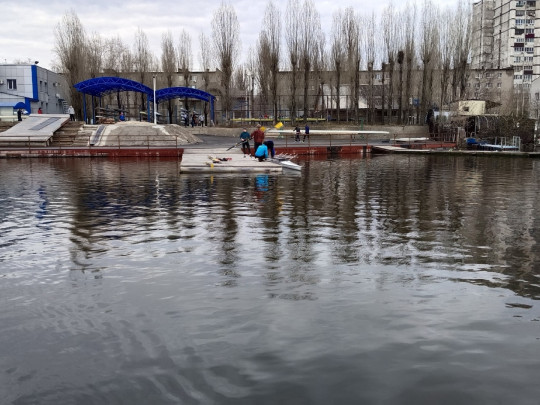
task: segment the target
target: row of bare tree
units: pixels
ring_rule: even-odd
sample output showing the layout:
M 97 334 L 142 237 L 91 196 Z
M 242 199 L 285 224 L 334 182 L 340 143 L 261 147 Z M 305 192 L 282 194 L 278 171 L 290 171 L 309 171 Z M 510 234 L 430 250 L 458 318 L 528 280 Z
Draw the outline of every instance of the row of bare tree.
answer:
M 355 116 L 358 121 L 360 98 L 364 98 L 368 106 L 368 121 L 374 121 L 376 104 L 382 107 L 390 117 L 397 106 L 399 123 L 412 114 L 410 100 L 413 96 L 413 72 L 421 68 L 422 76 L 417 114 L 422 116 L 435 104 L 442 106 L 464 95 L 470 43 L 471 11 L 466 0 L 458 0 L 457 7 L 441 10 L 430 0 L 425 0 L 420 4 L 408 3 L 399 9 L 390 4 L 381 16 L 365 15 L 351 7 L 339 10 L 333 14 L 331 31 L 327 36 L 321 27 L 321 19 L 313 0 L 289 0 L 283 14 L 273 1 L 269 0 L 264 13 L 262 26 L 255 48 L 248 51 L 246 62 L 240 63 L 241 46 L 239 35 L 240 27 L 234 6 L 225 2 L 213 13 L 211 35 L 202 32 L 199 37 L 200 66 L 203 73 L 203 89 L 207 90 L 210 69 L 217 68 L 221 71 L 221 97 L 222 107 L 227 117 L 232 108 L 232 90 L 251 91 L 256 87 L 260 97 L 272 107 L 274 117 L 278 117 L 278 74 L 283 71 L 290 71 L 290 115 L 295 120 L 300 110 L 307 119 L 309 84 L 316 82 L 319 93 L 331 73 L 332 89 L 335 87 L 338 121 L 342 88 L 348 88 Z M 193 64 L 191 37 L 186 30 L 182 30 L 176 45 L 170 30 L 162 34 L 161 59 L 156 58 L 150 48 L 148 38 L 142 29 L 137 29 L 132 49 L 118 37 L 105 39 L 96 32 L 88 36 L 75 11 L 69 11 L 55 28 L 55 52 L 58 58 L 57 69 L 65 74 L 70 85 L 100 75 L 105 71 L 120 75 L 124 72 L 136 73 L 139 81 L 148 86 L 152 72 L 161 71 L 169 87 L 173 85 L 173 78 L 181 73 L 187 86 Z M 360 69 L 369 71 L 369 91 L 361 93 Z M 382 97 L 374 91 L 376 72 L 382 73 Z M 74 89 L 71 98 L 75 107 L 81 109 L 81 102 Z M 141 94 L 140 107 L 144 108 L 145 100 Z M 169 103 L 169 115 L 173 108 Z

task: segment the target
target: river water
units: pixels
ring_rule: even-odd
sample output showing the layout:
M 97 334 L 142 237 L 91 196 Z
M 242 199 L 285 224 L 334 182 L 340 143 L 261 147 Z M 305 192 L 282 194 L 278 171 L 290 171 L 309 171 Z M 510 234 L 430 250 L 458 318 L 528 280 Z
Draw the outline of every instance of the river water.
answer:
M 177 161 L 82 159 L 0 159 L 0 398 L 8 404 L 538 404 L 540 400 L 540 226 L 540 161 L 529 159 L 417 156 L 302 161 L 303 172 L 277 175 L 180 175 Z

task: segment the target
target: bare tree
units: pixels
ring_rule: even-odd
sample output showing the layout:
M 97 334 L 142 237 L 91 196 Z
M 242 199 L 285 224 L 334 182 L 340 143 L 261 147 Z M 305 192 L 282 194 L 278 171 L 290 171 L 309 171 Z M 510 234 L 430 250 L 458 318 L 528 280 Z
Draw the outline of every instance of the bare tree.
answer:
M 232 5 L 223 2 L 213 15 L 212 24 L 212 34 L 215 56 L 222 75 L 222 84 L 224 91 L 224 101 L 225 115 L 228 120 L 232 105 L 231 94 L 231 86 L 232 76 L 239 51 L 240 51 L 239 38 L 239 24 L 236 13 Z
M 210 44 L 209 39 L 202 31 L 199 36 L 199 40 L 200 50 L 199 56 L 201 65 L 203 71 L 204 89 L 206 91 L 208 90 L 209 82 L 209 72 L 211 65 L 211 48 Z
M 148 81 L 146 79 L 151 66 L 153 63 L 153 57 L 150 50 L 147 36 L 141 28 L 138 28 L 135 35 L 135 39 L 133 56 L 134 68 L 137 73 L 140 83 L 144 84 Z M 144 94 L 140 93 L 141 100 L 140 109 L 145 110 L 145 101 Z
M 85 60 L 86 58 L 85 48 L 86 40 L 86 34 L 84 28 L 75 12 L 71 10 L 64 15 L 60 23 L 54 29 L 55 43 L 54 50 L 59 60 L 59 68 L 63 71 L 69 86 L 70 92 L 70 97 L 73 107 L 80 116 L 82 109 L 82 101 L 77 92 L 73 86 L 86 78 Z
M 172 36 L 172 32 L 169 30 L 162 34 L 161 49 L 161 65 L 166 81 L 168 87 L 172 87 L 173 81 L 174 76 L 177 71 L 177 57 L 176 50 L 174 46 L 174 42 Z
M 118 76 L 121 69 L 121 65 L 120 60 L 123 49 L 123 44 L 121 38 L 118 36 L 105 40 L 105 51 L 103 65 L 104 70 L 108 72 L 108 74 L 113 74 L 114 76 Z
M 300 67 L 303 72 L 303 82 L 304 86 L 303 93 L 303 112 L 304 122 L 306 122 L 309 114 L 308 98 L 308 94 L 312 64 L 317 52 L 317 43 L 320 39 L 322 35 L 321 33 L 320 16 L 316 9 L 312 0 L 304 0 L 298 20 L 300 39 Z
M 384 34 L 384 41 L 387 54 L 387 64 L 386 69 L 388 72 L 388 112 L 387 114 L 391 123 L 394 101 L 394 88 L 395 82 L 394 77 L 395 65 L 397 60 L 399 40 L 399 33 L 396 18 L 396 10 L 391 3 L 384 11 L 383 14 L 382 30 Z M 384 78 L 384 69 L 383 70 L 383 80 Z
M 432 82 L 435 58 L 437 55 L 439 40 L 439 26 L 438 10 L 431 0 L 424 0 L 421 16 L 420 31 L 419 55 L 423 66 L 422 74 L 421 91 L 420 106 L 419 117 L 424 117 L 432 104 L 432 89 L 430 85 Z
M 123 72 L 132 72 L 134 68 L 134 61 L 133 55 L 128 45 L 127 45 L 120 41 L 119 53 L 120 51 L 120 70 Z M 129 108 L 130 104 L 130 92 L 126 92 L 125 95 L 126 99 L 125 106 Z M 117 92 L 117 100 L 119 108 L 121 108 L 122 104 L 120 100 L 120 92 Z M 133 95 L 134 100 L 137 98 Z
M 232 85 L 237 89 L 243 92 L 246 92 L 247 90 L 248 81 L 246 71 L 246 66 L 244 65 L 239 65 L 235 71 L 234 72 L 233 77 L 233 81 Z
M 101 72 L 103 67 L 105 48 L 104 42 L 102 38 L 98 33 L 94 32 L 87 40 L 86 51 L 86 68 L 90 77 L 93 78 L 97 77 Z
M 453 59 L 453 70 L 452 87 L 453 99 L 456 100 L 464 96 L 466 88 L 466 75 L 470 51 L 472 19 L 472 12 L 468 3 L 464 0 L 459 0 L 456 13 L 462 17 L 456 25 L 455 23 L 455 43 Z
M 133 54 L 128 45 L 127 45 L 123 43 L 121 44 L 122 48 L 120 59 L 120 64 L 121 68 L 119 69 L 123 72 L 133 72 L 134 70 L 134 58 Z
M 179 68 L 182 73 L 184 80 L 184 86 L 189 87 L 189 79 L 191 70 L 192 62 L 192 56 L 191 37 L 187 31 L 184 28 L 181 33 L 179 38 L 178 49 L 178 60 Z
M 255 105 L 254 92 L 256 72 L 258 71 L 258 57 L 257 52 L 253 51 L 251 46 L 248 51 L 248 59 L 246 65 L 247 84 L 248 96 L 249 110 L 248 114 L 251 118 L 255 116 Z
M 412 92 L 412 87 L 413 83 L 412 79 L 412 75 L 414 68 L 416 45 L 415 41 L 416 37 L 417 13 L 416 2 L 412 5 L 408 4 L 404 12 L 403 18 L 405 22 L 404 29 L 404 56 L 406 64 L 405 100 L 407 103 L 407 123 L 409 117 L 412 116 L 413 97 Z
M 261 113 L 263 112 L 262 105 L 266 105 L 268 101 L 268 97 L 271 84 L 269 80 L 271 75 L 270 68 L 270 42 L 265 31 L 261 31 L 258 39 L 256 53 L 257 58 L 255 65 L 255 76 L 259 85 L 261 100 Z
M 291 71 L 291 93 L 290 116 L 293 126 L 296 122 L 297 107 L 296 102 L 297 80 L 299 64 L 300 44 L 300 29 L 297 19 L 300 14 L 299 2 L 296 0 L 289 0 L 287 4 L 286 15 L 285 38 L 286 39 L 288 58 Z
M 332 67 L 334 71 L 336 83 L 336 100 L 337 118 L 338 124 L 340 121 L 341 97 L 341 92 L 342 74 L 344 69 L 345 59 L 345 52 L 346 48 L 344 34 L 344 30 L 342 29 L 343 11 L 340 9 L 334 13 L 333 18 L 332 26 L 330 58 Z
M 457 23 L 455 18 L 456 16 L 448 7 L 441 15 L 439 19 L 439 44 L 440 84 L 441 89 L 439 104 L 439 109 L 442 113 L 445 104 L 448 104 L 447 92 L 450 79 L 451 68 L 453 47 L 455 46 L 455 39 L 453 35 L 453 24 Z
M 316 38 L 316 43 L 313 60 L 313 74 L 316 80 L 317 90 L 314 102 L 313 109 L 314 112 L 321 112 L 324 106 L 324 88 L 326 81 L 325 72 L 328 68 L 328 55 L 326 49 L 326 42 L 324 34 L 322 30 L 319 30 L 318 38 Z
M 173 39 L 172 34 L 169 29 L 168 31 L 162 34 L 162 40 L 161 45 L 162 49 L 161 58 L 161 65 L 163 74 L 164 74 L 167 85 L 167 87 L 172 87 L 173 83 L 173 79 L 175 74 L 177 70 L 177 57 Z M 167 108 L 169 124 L 173 122 L 173 107 L 172 100 L 169 98 Z
M 403 121 L 403 68 L 404 58 L 405 54 L 403 50 L 399 50 L 397 54 L 397 60 L 399 67 L 399 85 L 398 92 L 399 96 L 398 103 L 398 124 L 402 125 Z
M 199 54 L 200 61 L 203 72 L 202 71 L 203 83 L 204 81 L 203 87 L 205 91 L 208 91 L 209 86 L 210 82 L 210 75 L 209 73 L 211 65 L 211 47 L 209 38 L 202 31 L 199 36 L 200 53 Z M 204 124 L 208 126 L 208 120 L 209 106 L 208 102 L 205 102 L 204 107 Z
M 347 58 L 347 63 L 348 81 L 350 84 L 352 102 L 355 120 L 358 125 L 359 122 L 359 108 L 360 86 L 360 76 L 359 72 L 361 60 L 360 37 L 360 16 L 356 13 L 352 7 L 347 7 L 344 12 L 342 26 L 345 43 L 345 47 Z
M 179 69 L 182 73 L 184 85 L 185 87 L 189 87 L 189 81 L 191 69 L 192 59 L 191 37 L 187 31 L 183 29 L 180 35 L 178 45 L 178 49 L 177 53 L 178 59 Z M 184 99 L 184 108 L 188 111 L 188 99 L 186 96 Z
M 121 62 L 123 53 L 125 49 L 125 46 L 119 36 L 117 36 L 105 40 L 104 47 L 103 70 L 108 75 L 112 75 L 118 77 L 122 70 L 122 66 Z M 121 102 L 120 91 L 116 91 L 115 95 L 117 104 L 121 109 Z M 109 95 L 111 101 L 114 95 Z
M 268 64 L 268 69 L 270 76 L 270 92 L 272 100 L 273 114 L 274 123 L 277 123 L 278 111 L 278 79 L 280 58 L 281 40 L 281 17 L 279 9 L 275 5 L 272 0 L 269 0 L 264 15 L 264 30 L 268 43 L 268 52 L 269 52 L 267 60 Z
M 375 43 L 376 36 L 372 34 L 379 31 L 376 27 L 376 18 L 373 12 L 372 15 L 364 20 L 362 27 L 362 33 L 364 52 L 366 59 L 369 78 L 369 87 L 367 100 L 368 110 L 368 123 L 373 125 L 374 121 L 375 110 L 374 87 L 374 70 L 376 61 L 377 51 Z

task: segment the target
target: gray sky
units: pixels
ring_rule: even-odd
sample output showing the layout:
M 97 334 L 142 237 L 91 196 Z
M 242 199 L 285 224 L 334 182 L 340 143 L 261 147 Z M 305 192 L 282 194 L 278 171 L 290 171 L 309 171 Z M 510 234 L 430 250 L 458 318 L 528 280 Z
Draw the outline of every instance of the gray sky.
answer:
M 176 1 L 158 0 L 151 1 L 133 0 L 121 2 L 100 0 L 85 1 L 29 0 L 20 2 L 9 0 L 0 0 L 0 8 L 2 12 L 0 28 L 0 63 L 12 63 L 16 61 L 39 61 L 39 65 L 50 69 L 56 57 L 54 53 L 54 29 L 64 15 L 71 9 L 75 11 L 88 34 L 96 32 L 105 38 L 119 36 L 129 47 L 133 46 L 134 38 L 137 28 L 141 27 L 148 37 L 152 52 L 158 59 L 161 54 L 161 38 L 163 33 L 170 30 L 176 43 L 182 29 L 186 29 L 191 36 L 194 68 L 199 66 L 199 46 L 198 37 L 202 31 L 211 36 L 211 21 L 213 13 L 221 4 L 221 0 Z M 234 5 L 239 20 L 242 55 L 246 54 L 249 47 L 254 45 L 264 23 L 263 18 L 267 0 L 236 0 L 229 2 Z M 334 11 L 351 6 L 369 16 L 373 11 L 379 16 L 391 0 L 314 0 L 321 17 L 324 32 L 329 35 Z M 457 5 L 458 0 L 432 0 L 442 7 Z M 287 0 L 273 0 L 284 14 Z M 405 2 L 393 1 L 397 7 L 402 7 Z

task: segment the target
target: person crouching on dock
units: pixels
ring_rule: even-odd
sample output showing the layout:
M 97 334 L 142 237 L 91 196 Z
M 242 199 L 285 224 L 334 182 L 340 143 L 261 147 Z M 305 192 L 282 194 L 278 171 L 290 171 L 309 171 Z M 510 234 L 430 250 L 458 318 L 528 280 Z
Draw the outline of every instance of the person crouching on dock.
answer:
M 267 159 L 268 159 L 268 149 L 267 145 L 263 143 L 264 144 L 259 145 L 256 151 L 255 152 L 255 157 L 261 162 Z

